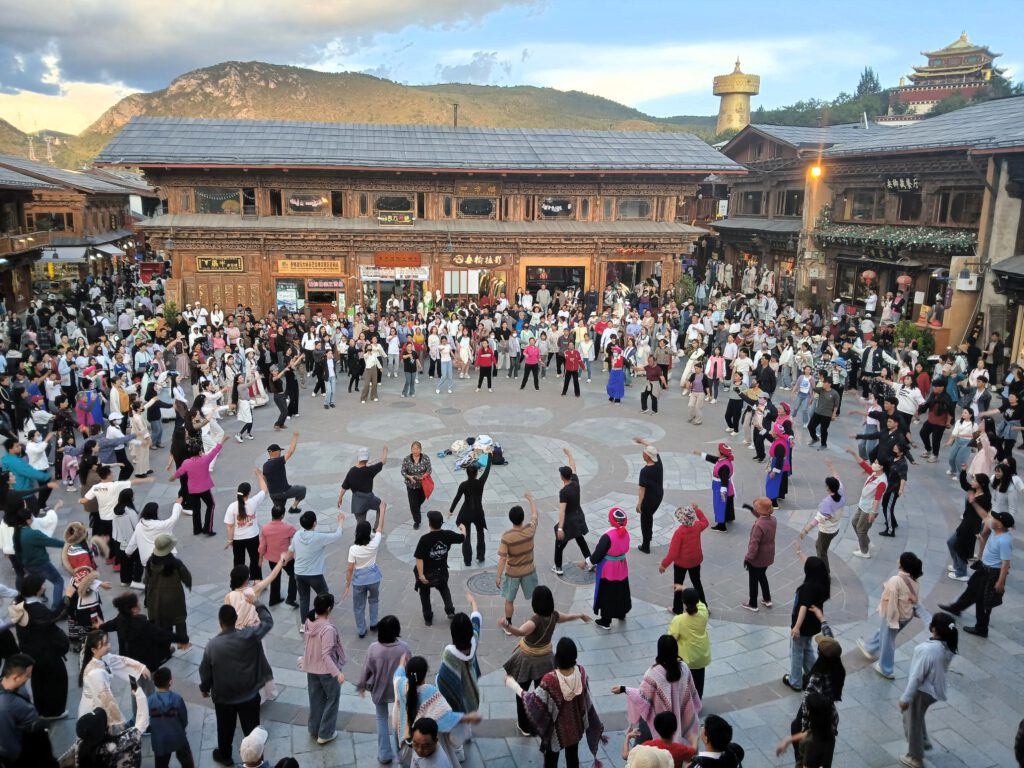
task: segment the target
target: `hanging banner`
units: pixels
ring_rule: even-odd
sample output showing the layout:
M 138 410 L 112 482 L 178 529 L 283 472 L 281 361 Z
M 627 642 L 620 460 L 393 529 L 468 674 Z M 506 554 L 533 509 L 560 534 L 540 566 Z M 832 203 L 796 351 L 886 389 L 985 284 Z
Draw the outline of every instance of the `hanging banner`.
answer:
M 279 259 L 276 265 L 278 274 L 283 275 L 337 276 L 344 276 L 344 259 L 309 259 L 293 260 Z
M 365 280 L 400 280 L 429 281 L 430 267 L 381 267 L 366 265 L 360 265 L 360 279 Z

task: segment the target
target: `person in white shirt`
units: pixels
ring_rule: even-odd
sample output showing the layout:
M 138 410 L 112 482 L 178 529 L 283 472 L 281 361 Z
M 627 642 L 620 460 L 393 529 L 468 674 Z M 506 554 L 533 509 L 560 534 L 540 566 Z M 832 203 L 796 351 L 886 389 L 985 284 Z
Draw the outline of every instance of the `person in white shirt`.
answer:
M 353 544 L 349 549 L 347 563 L 346 584 L 342 599 L 347 598 L 351 587 L 355 587 L 353 598 L 353 609 L 358 635 L 362 639 L 367 633 L 365 608 L 369 600 L 369 628 L 376 628 L 378 621 L 379 596 L 382 574 L 376 562 L 376 558 L 383 536 L 384 517 L 385 511 L 383 505 L 377 519 L 376 529 L 372 533 L 369 521 L 364 520 L 357 523 Z
M 140 519 L 125 549 L 126 554 L 131 555 L 137 550 L 143 569 L 153 553 L 157 537 L 165 533 L 171 534 L 183 511 L 182 498 L 178 497 L 175 502 L 170 517 L 165 520 L 159 520 L 159 505 L 154 502 L 149 502 L 145 505 L 140 513 Z M 176 549 L 172 549 L 172 554 L 177 554 Z
M 141 478 L 133 478 L 129 480 L 119 481 L 112 480 L 111 466 L 106 465 L 99 465 L 96 470 L 99 480 L 86 494 L 79 499 L 80 504 L 96 499 L 98 507 L 98 518 L 95 522 L 92 533 L 93 537 L 99 539 L 106 545 L 116 547 L 116 543 L 112 540 L 114 512 L 121 491 L 139 484 L 153 482 L 153 477 Z M 115 550 L 112 548 L 107 559 L 109 565 L 114 561 Z
M 227 543 L 224 548 L 231 546 L 233 553 L 233 566 L 245 565 L 246 554 L 249 560 L 249 574 L 252 581 L 262 580 L 259 551 L 259 538 L 260 528 L 257 518 L 257 511 L 267 496 L 266 480 L 258 467 L 255 471 L 261 490 L 254 495 L 250 495 L 252 489 L 250 483 L 240 483 L 236 491 L 236 500 L 229 504 L 225 513 L 224 522 L 227 528 Z

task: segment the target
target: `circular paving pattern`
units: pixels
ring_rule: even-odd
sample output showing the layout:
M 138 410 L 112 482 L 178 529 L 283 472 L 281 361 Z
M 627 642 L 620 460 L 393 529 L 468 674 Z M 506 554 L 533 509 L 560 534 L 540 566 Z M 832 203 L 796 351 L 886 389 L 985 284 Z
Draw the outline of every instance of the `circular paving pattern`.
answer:
M 478 595 L 489 596 L 500 595 L 500 589 L 495 584 L 495 579 L 496 571 L 485 571 L 471 576 L 466 580 L 466 587 L 472 592 Z

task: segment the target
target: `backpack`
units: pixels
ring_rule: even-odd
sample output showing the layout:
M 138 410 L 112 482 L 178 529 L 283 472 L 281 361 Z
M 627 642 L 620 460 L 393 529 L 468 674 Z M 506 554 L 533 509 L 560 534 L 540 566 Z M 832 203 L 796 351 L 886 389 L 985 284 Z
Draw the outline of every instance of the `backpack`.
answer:
M 492 447 L 491 456 L 491 463 L 494 465 L 504 465 L 508 463 L 503 456 L 503 451 L 500 444 L 494 443 Z

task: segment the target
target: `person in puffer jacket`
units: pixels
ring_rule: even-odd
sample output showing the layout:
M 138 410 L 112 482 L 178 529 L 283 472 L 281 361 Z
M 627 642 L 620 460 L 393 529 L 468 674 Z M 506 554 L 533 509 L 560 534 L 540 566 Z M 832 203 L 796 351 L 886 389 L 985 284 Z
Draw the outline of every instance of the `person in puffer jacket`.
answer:
M 313 609 L 306 618 L 304 624 L 304 654 L 302 660 L 302 669 L 306 672 L 309 703 L 308 729 L 311 737 L 317 739 L 318 744 L 326 744 L 337 738 L 336 725 L 341 685 L 346 681 L 341 669 L 346 662 L 346 655 L 337 629 L 329 619 L 336 603 L 332 594 L 322 593 L 314 598 Z

